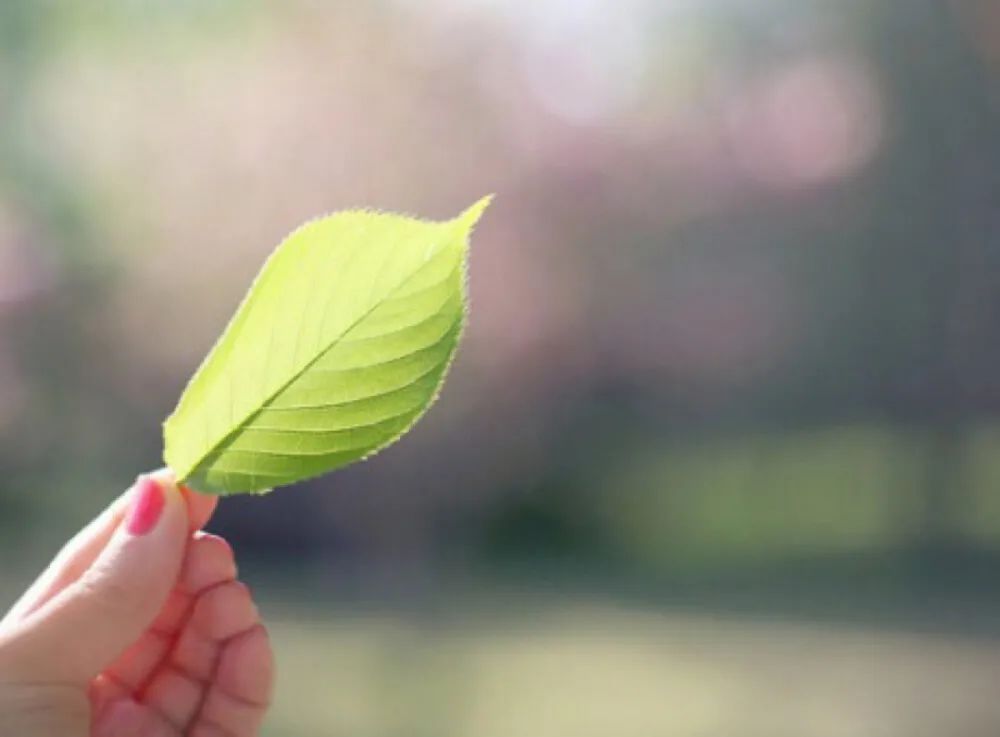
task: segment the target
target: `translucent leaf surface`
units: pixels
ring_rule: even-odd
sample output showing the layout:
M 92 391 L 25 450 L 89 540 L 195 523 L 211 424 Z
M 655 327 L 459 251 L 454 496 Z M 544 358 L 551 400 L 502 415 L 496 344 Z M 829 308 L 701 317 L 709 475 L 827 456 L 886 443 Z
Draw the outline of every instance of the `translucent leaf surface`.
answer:
M 470 232 L 490 200 L 485 197 L 453 221 L 429 222 L 396 215 L 359 211 L 342 212 L 304 224 L 287 238 L 268 260 L 225 332 L 188 385 L 177 408 L 164 425 L 166 463 L 180 479 L 207 493 L 258 492 L 318 475 L 363 458 L 387 446 L 412 426 L 435 398 L 455 351 L 464 324 L 467 252 Z

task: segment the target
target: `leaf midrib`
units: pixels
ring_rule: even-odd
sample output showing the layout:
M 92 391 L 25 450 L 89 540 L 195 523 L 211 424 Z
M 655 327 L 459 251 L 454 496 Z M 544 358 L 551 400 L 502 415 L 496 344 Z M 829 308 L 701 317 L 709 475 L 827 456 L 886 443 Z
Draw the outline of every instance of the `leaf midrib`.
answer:
M 238 434 L 253 418 L 261 413 L 273 401 L 342 341 L 355 327 L 366 319 L 408 282 L 420 274 L 447 245 L 446 243 L 431 255 L 417 268 L 404 277 L 386 293 L 384 297 L 367 310 L 345 328 L 342 332 L 279 387 L 264 399 L 258 406 L 248 413 L 228 432 L 217 441 L 183 472 L 179 474 L 179 481 L 187 480 L 198 471 L 202 464 L 216 454 Z

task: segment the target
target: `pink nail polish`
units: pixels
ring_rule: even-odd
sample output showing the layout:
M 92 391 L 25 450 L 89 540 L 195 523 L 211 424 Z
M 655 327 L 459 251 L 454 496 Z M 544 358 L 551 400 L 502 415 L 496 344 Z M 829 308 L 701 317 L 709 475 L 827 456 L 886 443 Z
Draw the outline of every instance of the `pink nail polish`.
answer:
M 162 513 L 165 503 L 164 491 L 155 480 L 149 477 L 142 477 L 137 481 L 133 495 L 133 499 L 126 522 L 126 528 L 129 533 L 135 536 L 141 536 L 150 532 L 156 525 Z

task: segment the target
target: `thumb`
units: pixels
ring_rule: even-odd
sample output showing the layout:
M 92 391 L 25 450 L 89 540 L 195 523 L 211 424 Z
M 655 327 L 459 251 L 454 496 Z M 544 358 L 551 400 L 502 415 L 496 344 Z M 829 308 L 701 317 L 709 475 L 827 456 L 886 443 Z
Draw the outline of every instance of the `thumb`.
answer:
M 42 679 L 66 682 L 86 682 L 98 674 L 150 626 L 166 601 L 178 578 L 189 534 L 187 504 L 170 476 L 141 476 L 132 489 L 127 513 L 104 549 L 87 571 L 24 622 L 25 629 L 17 639 L 33 673 Z

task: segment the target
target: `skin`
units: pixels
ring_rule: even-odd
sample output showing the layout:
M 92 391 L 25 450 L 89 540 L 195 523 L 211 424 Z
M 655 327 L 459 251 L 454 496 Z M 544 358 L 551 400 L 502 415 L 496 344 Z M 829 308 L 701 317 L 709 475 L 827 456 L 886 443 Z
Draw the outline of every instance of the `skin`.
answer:
M 167 471 L 155 474 L 167 497 L 162 517 L 149 535 L 130 536 L 124 523 L 132 498 L 128 492 L 76 536 L 0 623 L 0 736 L 71 737 L 249 737 L 257 736 L 271 698 L 274 675 L 272 648 L 249 589 L 238 580 L 233 552 L 224 539 L 200 531 L 215 510 L 217 499 L 177 488 Z

